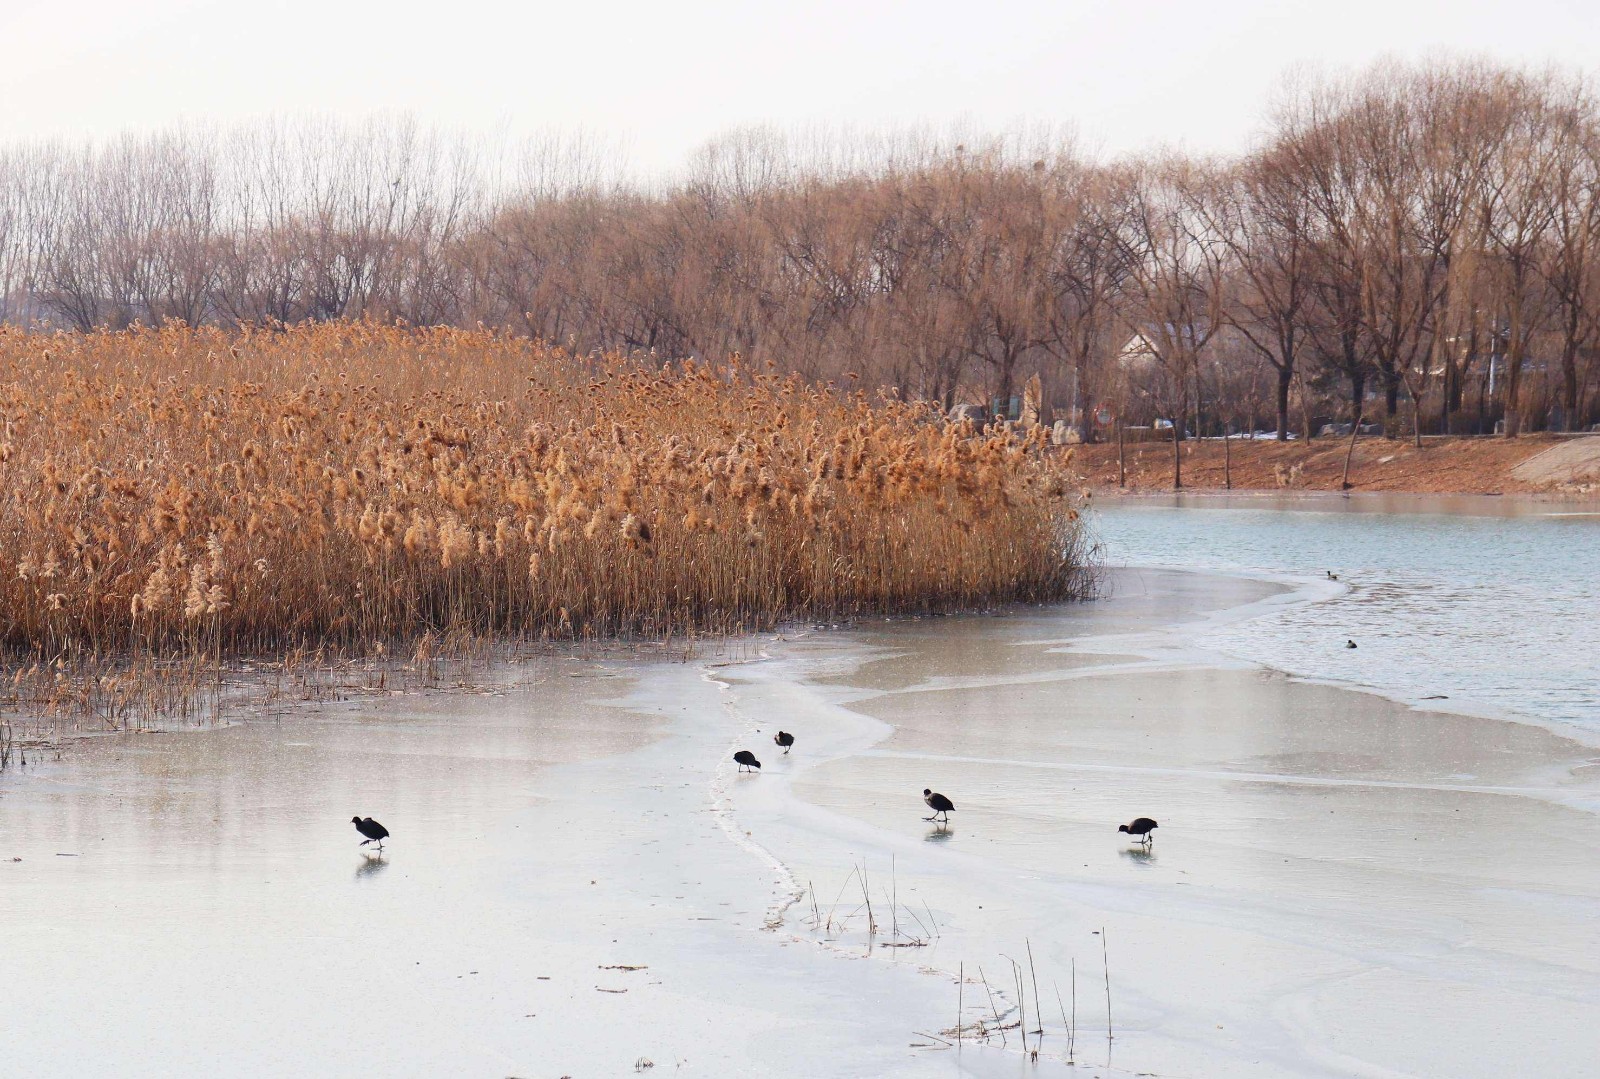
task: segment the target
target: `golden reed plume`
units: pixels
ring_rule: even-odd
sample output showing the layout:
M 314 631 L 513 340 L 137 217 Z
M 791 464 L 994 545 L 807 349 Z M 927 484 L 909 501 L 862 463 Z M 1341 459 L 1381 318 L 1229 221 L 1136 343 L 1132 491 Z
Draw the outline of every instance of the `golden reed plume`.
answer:
M 264 657 L 327 644 L 372 654 L 453 632 L 537 639 L 745 632 L 791 620 L 1071 597 L 1084 587 L 1077 517 L 1065 500 L 1065 476 L 1038 436 L 943 425 L 929 409 L 745 370 L 617 356 L 577 357 L 504 333 L 333 322 L 241 331 L 172 327 L 86 334 L 0 333 L 0 494 L 0 598 L 6 616 L 0 642 L 17 674 L 97 657 Z

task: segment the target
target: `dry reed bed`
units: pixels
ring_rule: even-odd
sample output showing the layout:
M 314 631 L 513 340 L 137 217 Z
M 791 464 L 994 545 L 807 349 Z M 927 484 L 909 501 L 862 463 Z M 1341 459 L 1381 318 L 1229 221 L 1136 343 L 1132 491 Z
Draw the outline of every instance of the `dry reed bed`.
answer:
M 502 333 L 344 323 L 237 332 L 177 327 L 88 334 L 0 333 L 0 567 L 0 645 L 14 685 L 49 679 L 61 704 L 81 689 L 72 675 L 114 659 L 152 671 L 329 646 L 367 656 L 453 635 L 555 639 L 750 631 L 784 620 L 1054 599 L 1077 594 L 1083 582 L 1076 516 L 1065 499 L 1065 477 L 1036 438 L 937 425 L 924 408 L 744 370 L 620 357 L 578 358 Z

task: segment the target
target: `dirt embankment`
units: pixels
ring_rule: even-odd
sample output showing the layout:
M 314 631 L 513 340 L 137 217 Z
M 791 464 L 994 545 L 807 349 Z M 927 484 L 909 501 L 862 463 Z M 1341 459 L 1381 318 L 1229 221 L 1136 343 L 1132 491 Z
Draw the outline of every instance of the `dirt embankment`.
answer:
M 1431 493 L 1495 494 L 1508 493 L 1600 494 L 1600 437 L 1527 436 L 1513 440 L 1494 438 L 1425 438 L 1421 450 L 1410 442 L 1363 436 L 1357 443 L 1350 464 L 1350 490 Z M 1237 490 L 1340 491 L 1349 439 L 1329 439 L 1287 443 L 1233 441 L 1225 448 L 1221 441 L 1187 442 L 1181 449 L 1183 486 L 1187 489 L 1221 489 L 1228 485 Z M 1172 490 L 1173 457 L 1170 443 L 1144 442 L 1125 446 L 1128 490 Z M 1075 447 L 1074 463 L 1089 488 L 1103 490 L 1118 488 L 1118 449 L 1114 444 Z

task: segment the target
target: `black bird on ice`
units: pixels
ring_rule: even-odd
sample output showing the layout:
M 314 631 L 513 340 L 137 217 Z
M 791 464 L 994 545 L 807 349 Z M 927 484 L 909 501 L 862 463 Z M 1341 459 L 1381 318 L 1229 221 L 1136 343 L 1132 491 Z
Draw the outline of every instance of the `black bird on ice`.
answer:
M 1139 838 L 1143 842 L 1147 844 L 1153 841 L 1152 832 L 1159 826 L 1156 821 L 1147 817 L 1138 817 L 1129 824 L 1120 825 L 1118 830 L 1122 833 L 1126 833 Z
M 787 755 L 795 740 L 793 734 L 780 730 L 774 737 L 774 742 L 784 750 Z
M 364 818 L 357 816 L 352 818 L 352 822 L 360 834 L 366 837 L 360 845 L 364 846 L 370 843 L 376 842 L 381 850 L 383 840 L 389 836 L 389 831 L 382 825 L 371 818 Z
M 735 753 L 733 758 L 738 765 L 740 770 L 747 768 L 754 770 L 760 770 L 761 764 L 749 750 L 740 750 Z
M 925 788 L 923 793 L 925 803 L 934 811 L 934 815 L 923 819 L 927 821 L 934 821 L 942 817 L 941 823 L 948 823 L 948 813 L 955 809 L 953 802 L 944 795 Z

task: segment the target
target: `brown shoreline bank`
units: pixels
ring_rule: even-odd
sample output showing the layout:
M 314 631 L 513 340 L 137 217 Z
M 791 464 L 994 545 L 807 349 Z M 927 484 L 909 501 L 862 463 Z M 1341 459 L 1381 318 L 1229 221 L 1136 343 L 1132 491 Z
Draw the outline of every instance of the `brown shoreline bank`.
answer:
M 1410 441 L 1364 436 L 1357 441 L 1350 463 L 1351 491 L 1482 494 L 1543 494 L 1580 497 L 1600 492 L 1600 436 L 1531 435 L 1512 440 L 1497 438 L 1425 437 L 1420 450 Z M 1184 489 L 1221 490 L 1257 491 L 1341 491 L 1348 440 L 1329 438 L 1309 442 L 1191 440 L 1180 448 Z M 1173 457 L 1170 442 L 1142 442 L 1125 444 L 1126 491 L 1171 491 L 1173 486 Z M 1112 443 L 1074 447 L 1073 465 L 1092 491 L 1119 490 L 1118 446 Z

